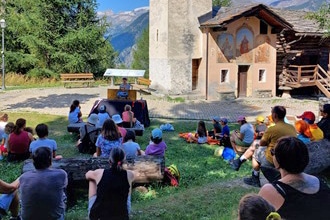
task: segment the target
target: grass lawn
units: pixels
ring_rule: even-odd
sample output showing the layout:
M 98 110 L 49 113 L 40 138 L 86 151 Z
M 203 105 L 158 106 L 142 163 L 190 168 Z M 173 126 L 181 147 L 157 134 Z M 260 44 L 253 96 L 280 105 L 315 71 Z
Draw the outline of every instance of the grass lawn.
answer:
M 137 141 L 144 151 L 149 141 L 151 130 L 166 122 L 170 123 L 175 127 L 175 132 L 164 132 L 163 137 L 168 147 L 166 154 L 166 166 L 172 164 L 176 164 L 181 173 L 180 187 L 176 187 L 163 186 L 157 183 L 146 186 L 149 192 L 145 193 L 133 192 L 132 197 L 132 219 L 237 219 L 237 209 L 239 199 L 245 194 L 251 192 L 257 192 L 258 189 L 245 186 L 241 178 L 250 174 L 251 168 L 250 163 L 244 163 L 239 172 L 232 171 L 229 165 L 220 158 L 213 156 L 214 150 L 217 146 L 206 145 L 188 144 L 178 136 L 178 132 L 190 132 L 195 130 L 197 125 L 197 121 L 168 121 L 152 119 L 150 127 L 146 128 L 143 137 L 137 137 Z M 75 147 L 76 137 L 68 133 L 66 129 L 67 123 L 67 118 L 62 116 L 46 115 L 31 113 L 9 113 L 9 121 L 15 122 L 17 118 L 22 117 L 27 120 L 27 126 L 34 128 L 38 123 L 46 123 L 49 127 L 49 138 L 56 139 L 58 146 L 58 150 L 57 154 L 61 154 L 65 158 L 81 156 L 85 157 L 90 155 L 80 154 Z M 21 174 L 22 163 L 8 163 L 5 161 L 0 161 L 0 175 L 2 179 L 9 182 L 14 180 Z M 66 219 L 87 219 L 87 190 L 81 193 L 81 197 L 76 206 L 69 209 L 66 214 Z M 209 121 L 206 128 L 211 129 L 211 124 Z M 238 125 L 230 125 L 232 131 Z

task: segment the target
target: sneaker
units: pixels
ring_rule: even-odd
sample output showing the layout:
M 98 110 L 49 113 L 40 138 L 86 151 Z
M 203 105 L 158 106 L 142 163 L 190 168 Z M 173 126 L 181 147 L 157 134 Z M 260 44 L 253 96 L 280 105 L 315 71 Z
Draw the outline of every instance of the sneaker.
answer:
M 244 178 L 243 180 L 245 184 L 250 185 L 256 187 L 261 187 L 259 176 L 252 175 L 251 177 Z
M 231 168 L 236 171 L 238 171 L 240 167 L 245 161 L 246 160 L 241 161 L 239 157 L 238 159 L 233 160 L 231 164 Z

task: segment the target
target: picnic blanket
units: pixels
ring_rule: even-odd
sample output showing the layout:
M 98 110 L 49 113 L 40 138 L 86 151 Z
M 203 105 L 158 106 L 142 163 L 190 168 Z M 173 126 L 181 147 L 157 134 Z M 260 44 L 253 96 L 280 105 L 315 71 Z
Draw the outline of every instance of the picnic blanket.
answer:
M 212 139 L 214 138 L 208 136 L 207 139 L 207 144 L 212 145 L 219 145 L 220 143 L 220 141 L 216 139 Z M 184 139 L 188 142 L 188 134 L 191 132 L 186 132 L 188 133 L 179 133 L 179 137 L 183 138 Z M 195 133 L 190 133 L 193 135 L 195 135 Z M 198 142 L 193 142 L 196 143 Z

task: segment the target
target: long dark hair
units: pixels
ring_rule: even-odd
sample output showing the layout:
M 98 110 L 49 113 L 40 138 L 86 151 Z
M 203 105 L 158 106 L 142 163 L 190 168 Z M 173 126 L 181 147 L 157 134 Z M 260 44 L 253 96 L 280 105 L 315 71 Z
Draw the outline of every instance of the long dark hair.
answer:
M 18 118 L 20 119 L 17 119 L 13 130 L 13 133 L 18 135 L 19 134 L 21 133 L 21 129 L 25 127 L 24 126 L 26 125 L 26 120 L 22 118 Z
M 118 172 L 122 170 L 122 165 L 125 157 L 125 153 L 124 152 L 121 148 L 117 147 L 113 148 L 112 147 L 109 158 L 110 165 L 110 169 L 115 172 Z
M 199 137 L 205 137 L 207 133 L 206 131 L 205 122 L 203 121 L 199 121 L 198 124 L 197 132 Z
M 111 141 L 118 140 L 121 136 L 117 126 L 113 120 L 111 119 L 106 119 L 102 127 L 101 134 L 104 138 Z
M 74 111 L 76 108 L 76 106 L 77 108 L 80 104 L 79 100 L 74 100 L 71 105 L 70 108 L 70 113 Z

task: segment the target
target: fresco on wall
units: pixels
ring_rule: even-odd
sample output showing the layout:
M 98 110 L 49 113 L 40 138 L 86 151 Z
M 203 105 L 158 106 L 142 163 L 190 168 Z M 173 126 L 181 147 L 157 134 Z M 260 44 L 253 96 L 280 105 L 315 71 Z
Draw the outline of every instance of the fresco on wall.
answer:
M 269 63 L 270 61 L 270 52 L 271 42 L 269 36 L 265 35 L 260 35 L 256 37 L 256 45 L 255 58 L 255 62 L 258 63 Z
M 253 35 L 251 31 L 248 28 L 244 27 L 237 32 L 236 41 L 236 52 L 237 60 L 241 61 L 242 62 L 252 62 L 253 56 L 252 58 L 253 39 Z
M 218 47 L 219 45 L 220 50 L 218 54 L 218 62 L 229 62 L 230 59 L 233 59 L 234 55 L 234 43 L 233 36 L 230 34 L 224 33 L 220 35 L 219 34 L 217 41 Z

